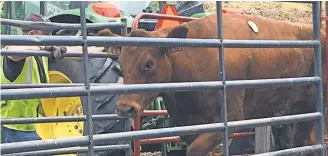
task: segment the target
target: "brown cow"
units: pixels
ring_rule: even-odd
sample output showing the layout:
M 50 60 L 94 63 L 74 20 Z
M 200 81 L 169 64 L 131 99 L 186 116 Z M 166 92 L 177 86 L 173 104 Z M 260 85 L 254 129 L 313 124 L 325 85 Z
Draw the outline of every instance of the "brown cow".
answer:
M 177 48 L 128 46 L 121 48 L 119 59 L 125 84 L 135 84 L 202 81 L 219 81 L 218 64 L 218 48 L 201 48 L 181 47 Z M 314 76 L 313 48 L 225 48 L 225 62 L 226 80 L 233 80 L 283 78 Z M 271 86 L 259 88 L 227 88 L 227 107 L 229 121 L 277 116 L 313 112 L 315 111 L 315 85 L 298 85 L 296 86 Z M 170 116 L 176 124 L 181 126 L 188 125 L 222 122 L 220 116 L 219 89 L 205 89 L 200 91 L 165 93 L 157 93 L 129 94 L 121 95 L 117 105 L 118 115 L 133 117 L 139 113 L 159 95 L 163 97 Z M 237 15 L 223 14 L 223 38 L 238 40 L 312 40 L 312 25 L 294 24 L 251 15 Z M 135 37 L 188 38 L 211 39 L 217 39 L 217 26 L 216 14 L 186 23 L 179 26 L 151 32 L 147 32 L 143 30 L 134 30 L 126 36 Z M 187 155 L 204 156 L 216 145 L 222 141 L 222 131 L 190 136 L 183 136 L 183 140 L 190 144 Z M 309 139 L 311 128 L 314 122 L 302 122 L 294 125 L 290 147 L 304 146 Z M 257 24 L 260 32 L 256 33 L 248 26 L 247 21 L 252 21 Z M 321 30 L 321 41 L 325 40 L 325 33 Z

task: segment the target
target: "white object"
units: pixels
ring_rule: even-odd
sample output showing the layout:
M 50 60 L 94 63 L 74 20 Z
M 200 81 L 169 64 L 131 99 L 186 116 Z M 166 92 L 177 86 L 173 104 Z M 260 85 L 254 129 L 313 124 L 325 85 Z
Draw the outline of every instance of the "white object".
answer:
M 151 1 L 150 0 L 142 1 L 128 1 L 116 0 L 114 1 L 102 1 L 105 2 L 109 2 L 115 5 L 122 11 L 130 15 L 134 16 L 138 14 L 143 12 L 143 8 L 144 9 L 149 5 Z
M 257 26 L 254 22 L 250 21 L 248 21 L 248 25 L 252 28 L 253 31 L 257 33 L 259 30 Z

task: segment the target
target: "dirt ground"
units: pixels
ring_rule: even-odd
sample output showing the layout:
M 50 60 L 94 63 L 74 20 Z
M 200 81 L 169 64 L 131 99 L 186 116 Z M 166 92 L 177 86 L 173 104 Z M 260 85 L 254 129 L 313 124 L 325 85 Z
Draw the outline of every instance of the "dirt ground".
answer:
M 293 22 L 312 23 L 312 4 L 303 3 L 281 2 L 245 2 L 237 1 L 239 2 L 228 1 L 230 2 L 227 1 L 223 2 L 223 8 L 235 8 L 242 9 L 248 14 L 253 14 L 260 15 L 266 17 L 275 19 L 280 20 Z M 205 1 L 205 9 L 210 12 L 212 11 L 216 11 L 216 2 L 214 1 Z M 148 152 L 147 153 L 143 153 L 139 156 L 161 156 L 161 152 L 152 153 Z M 324 17 L 325 13 L 325 9 L 324 4 L 323 2 L 322 9 L 322 14 Z
M 293 22 L 312 23 L 312 4 L 308 3 L 304 3 L 282 2 L 244 2 L 240 1 L 236 2 L 230 1 L 226 1 L 224 2 L 223 3 L 223 8 L 235 8 L 242 9 L 248 14 L 253 14 L 260 15 L 266 17 L 275 19 L 280 20 Z M 206 1 L 205 3 L 205 7 L 206 11 L 216 11 L 216 8 L 215 1 Z M 325 9 L 324 5 L 322 5 L 322 15 L 324 15 L 324 9 Z

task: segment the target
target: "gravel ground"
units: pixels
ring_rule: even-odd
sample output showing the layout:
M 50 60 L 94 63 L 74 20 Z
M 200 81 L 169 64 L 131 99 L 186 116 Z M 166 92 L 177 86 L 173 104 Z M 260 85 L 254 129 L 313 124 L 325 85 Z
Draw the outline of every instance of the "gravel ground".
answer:
M 312 4 L 299 3 L 285 2 L 233 2 L 229 1 L 229 2 L 225 1 L 227 2 L 223 2 L 223 8 L 237 8 L 242 9 L 248 14 L 253 14 L 260 15 L 266 17 L 275 19 L 280 20 L 293 22 L 312 23 Z M 205 4 L 205 9 L 208 11 L 215 11 L 216 9 L 215 2 L 211 1 L 210 2 L 206 1 Z M 322 12 L 322 16 L 326 13 Z M 324 4 L 322 10 L 324 11 Z
M 229 1 L 229 2 L 225 1 L 224 3 L 223 1 L 223 8 L 237 8 L 242 9 L 248 14 L 254 14 L 258 15 L 279 20 L 294 22 L 308 23 L 312 23 L 312 4 L 295 3 L 287 2 L 233 2 Z M 216 7 L 215 2 L 211 1 L 205 1 L 205 7 L 206 11 L 216 11 Z M 153 153 L 149 152 L 141 153 L 140 156 L 161 156 L 161 152 L 157 152 Z M 322 15 L 324 16 L 325 12 L 325 8 L 323 4 L 322 11 L 323 9 Z
M 153 152 L 155 153 L 147 152 L 143 152 L 145 153 L 141 153 L 140 156 L 162 156 L 161 152 Z

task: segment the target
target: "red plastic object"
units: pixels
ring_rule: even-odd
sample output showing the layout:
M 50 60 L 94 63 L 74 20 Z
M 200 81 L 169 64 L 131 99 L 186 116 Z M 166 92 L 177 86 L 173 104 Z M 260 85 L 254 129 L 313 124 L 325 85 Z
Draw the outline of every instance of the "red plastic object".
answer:
M 105 17 L 112 17 L 116 18 L 120 17 L 120 12 L 119 10 L 114 4 L 108 3 L 97 2 L 97 3 L 92 4 L 92 9 L 98 14 Z

